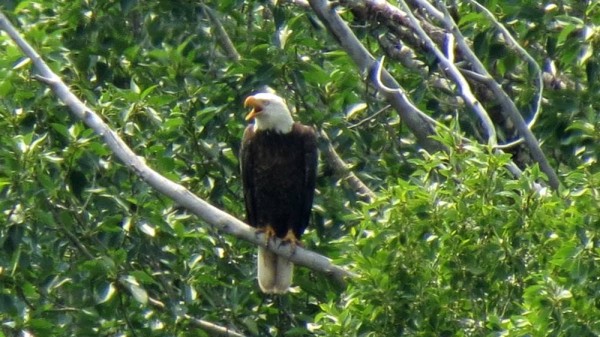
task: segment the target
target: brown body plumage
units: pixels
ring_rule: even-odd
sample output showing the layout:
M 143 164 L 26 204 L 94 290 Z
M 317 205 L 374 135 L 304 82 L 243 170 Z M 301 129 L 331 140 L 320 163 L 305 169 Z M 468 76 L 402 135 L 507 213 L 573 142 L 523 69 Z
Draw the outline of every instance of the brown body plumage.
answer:
M 317 163 L 317 152 L 316 135 L 313 128 L 297 123 L 291 122 L 291 117 L 283 116 L 282 121 L 276 118 L 262 125 L 268 127 L 261 128 L 256 125 L 249 125 L 244 132 L 240 156 L 245 203 L 248 223 L 270 236 L 274 235 L 295 245 L 308 225 L 314 194 Z M 258 257 L 258 278 L 261 289 L 268 293 L 285 293 L 292 282 L 293 264 L 283 257 L 278 256 L 260 246 Z M 267 99 L 274 97 L 284 101 L 272 94 L 259 94 L 250 98 L 257 97 L 261 100 L 251 102 L 255 108 L 251 114 L 258 110 L 257 114 L 268 113 L 274 106 Z M 277 111 L 273 113 L 290 113 L 284 105 L 286 111 Z

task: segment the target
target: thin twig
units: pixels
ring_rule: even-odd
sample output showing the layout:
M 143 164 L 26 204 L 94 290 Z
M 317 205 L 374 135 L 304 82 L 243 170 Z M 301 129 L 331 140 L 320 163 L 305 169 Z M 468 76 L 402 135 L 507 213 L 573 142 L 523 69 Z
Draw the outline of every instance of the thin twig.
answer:
M 498 144 L 495 148 L 500 150 L 504 150 L 514 148 L 514 147 L 523 143 L 524 143 L 524 139 L 520 137 L 516 140 L 512 141 L 508 143 Z
M 245 335 L 230 329 L 201 319 L 195 318 L 187 314 L 183 316 L 197 326 L 212 333 L 211 336 L 236 337 L 245 337 Z
M 469 84 L 451 60 L 440 50 L 432 39 L 421 27 L 418 21 L 411 11 L 409 7 L 404 0 L 400 0 L 399 3 L 401 7 L 412 22 L 416 33 L 431 52 L 435 54 L 442 65 L 443 71 L 447 73 L 458 86 L 460 95 L 468 106 L 475 112 L 486 132 L 487 141 L 489 145 L 495 146 L 497 143 L 496 131 L 493 123 L 488 113 L 472 92 Z
M 386 111 L 390 108 L 391 108 L 391 105 L 386 105 L 384 107 L 372 114 L 356 123 L 349 125 L 348 128 L 349 129 L 355 128 L 367 122 L 372 120 L 382 113 Z
M 194 325 L 208 332 L 212 333 L 211 335 L 227 337 L 244 337 L 246 336 L 230 328 L 221 326 L 211 322 L 194 317 L 188 314 L 181 316 L 188 320 Z M 166 311 L 167 307 L 164 303 L 158 300 L 148 296 L 148 303 L 152 305 L 156 309 L 162 312 Z

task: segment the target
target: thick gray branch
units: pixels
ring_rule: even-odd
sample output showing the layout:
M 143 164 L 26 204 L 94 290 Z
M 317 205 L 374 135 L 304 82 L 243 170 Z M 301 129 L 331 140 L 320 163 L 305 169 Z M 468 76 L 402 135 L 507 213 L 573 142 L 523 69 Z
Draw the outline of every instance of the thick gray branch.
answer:
M 557 174 L 551 166 L 542 150 L 540 145 L 535 136 L 514 103 L 502 88 L 496 81 L 491 81 L 487 83 L 490 89 L 498 99 L 505 112 L 512 120 L 515 124 L 520 135 L 524 140 L 534 159 L 539 164 L 541 169 L 548 177 L 550 186 L 554 189 L 558 189 L 560 182 Z M 508 44 L 526 58 L 530 64 L 534 64 L 536 69 L 538 86 L 540 90 L 536 104 L 538 110 L 541 105 L 541 101 L 543 86 L 541 71 L 531 56 L 522 48 L 518 44 L 504 27 L 498 23 L 499 28 Z M 483 65 L 468 46 L 463 40 L 461 47 L 479 73 L 491 79 L 492 78 Z M 446 15 L 445 23 L 456 32 L 458 29 L 452 18 Z M 494 19 L 492 13 L 475 1 L 470 1 L 491 18 Z M 539 114 L 537 110 L 531 123 L 533 123 Z
M 9 36 L 32 61 L 41 76 L 37 77 L 50 87 L 63 103 L 67 105 L 75 116 L 80 119 L 102 137 L 105 143 L 124 164 L 152 187 L 170 198 L 196 215 L 207 223 L 221 231 L 258 245 L 265 245 L 266 240 L 263 234 L 258 235 L 254 229 L 231 215 L 211 205 L 182 186 L 166 178 L 146 165 L 143 159 L 137 156 L 114 131 L 109 128 L 97 114 L 87 107 L 71 92 L 65 84 L 47 65 L 37 53 L 20 35 L 4 15 L 0 12 L 0 30 L 6 31 Z M 279 239 L 269 240 L 268 248 L 277 254 L 289 258 L 292 262 L 329 275 L 343 284 L 344 278 L 355 276 L 350 272 L 335 265 L 326 257 L 300 247 L 293 248 L 289 245 L 282 245 Z
M 550 186 L 556 189 L 559 184 L 558 176 L 548 162 L 538 142 L 512 100 L 508 97 L 499 84 L 484 69 L 477 67 L 481 64 L 466 44 L 464 38 L 460 33 L 447 12 L 436 9 L 428 0 L 407 0 L 423 9 L 432 17 L 446 25 L 446 29 L 454 35 L 459 47 L 457 56 L 461 59 L 465 59 L 473 65 L 478 74 L 462 70 L 464 74 L 484 85 L 493 97 L 499 101 L 502 107 L 502 111 L 513 121 L 518 131 L 530 150 L 535 161 L 539 163 L 542 170 L 548 177 Z M 401 2 L 405 7 L 403 11 L 385 1 L 368 0 L 364 1 L 343 0 L 342 3 L 356 10 L 365 6 L 368 10 L 389 21 L 410 28 L 415 34 L 420 35 L 419 44 L 426 47 L 430 51 L 436 54 L 444 65 L 445 70 L 450 72 L 454 79 L 461 89 L 466 102 L 477 112 L 486 127 L 489 136 L 493 137 L 494 129 L 490 125 L 490 121 L 480 103 L 471 99 L 475 96 L 468 91 L 467 83 L 461 77 L 455 66 L 450 62 L 445 62 L 445 55 L 439 51 L 436 45 L 441 45 L 443 40 L 441 30 L 424 20 L 415 18 L 402 0 Z M 498 25 L 508 44 L 522 55 L 531 63 L 531 57 L 521 48 L 517 44 L 502 26 Z M 468 1 L 477 5 L 486 15 L 491 16 L 489 12 L 475 1 Z M 325 7 L 324 1 L 314 1 L 310 3 L 320 3 Z M 492 138 L 491 146 L 498 147 Z M 542 82 L 538 78 L 538 86 L 542 88 Z M 537 99 L 537 107 L 541 98 L 541 92 Z M 439 2 L 441 8 L 445 9 L 443 2 Z M 390 25 L 392 28 L 396 25 Z

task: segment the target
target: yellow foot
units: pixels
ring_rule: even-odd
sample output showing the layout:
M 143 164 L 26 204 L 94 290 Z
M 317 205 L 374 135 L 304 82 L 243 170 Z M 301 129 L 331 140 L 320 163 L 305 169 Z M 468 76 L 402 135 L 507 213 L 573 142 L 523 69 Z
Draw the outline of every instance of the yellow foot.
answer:
M 301 246 L 303 246 L 294 233 L 293 230 L 289 229 L 285 236 L 283 237 L 280 245 L 286 244 L 290 244 L 292 249 L 292 255 L 294 254 L 297 246 L 303 247 Z
M 274 229 L 269 225 L 265 226 L 267 227 L 262 227 L 257 229 L 256 232 L 257 235 L 264 233 L 266 238 L 265 243 L 266 246 L 268 246 L 268 244 L 269 240 L 270 240 L 276 236 L 276 233 Z

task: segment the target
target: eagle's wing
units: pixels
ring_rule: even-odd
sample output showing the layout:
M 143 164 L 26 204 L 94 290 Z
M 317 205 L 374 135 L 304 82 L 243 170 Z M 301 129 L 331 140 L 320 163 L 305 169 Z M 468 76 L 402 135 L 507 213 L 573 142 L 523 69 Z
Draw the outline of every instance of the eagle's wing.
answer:
M 303 233 L 308 225 L 312 208 L 316 182 L 318 159 L 317 137 L 316 132 L 312 127 L 307 126 L 303 126 L 303 141 L 304 163 L 304 183 L 301 214 L 302 221 L 301 222 L 302 228 L 296 229 L 296 233 Z
M 242 178 L 242 183 L 245 203 L 246 215 L 246 220 L 251 226 L 256 227 L 257 225 L 257 220 L 255 212 L 256 208 L 254 197 L 254 193 L 253 164 L 254 166 L 253 159 L 254 157 L 252 151 L 253 147 L 251 141 L 252 137 L 254 134 L 254 126 L 251 124 L 246 127 L 244 132 L 240 152 L 240 166 Z

